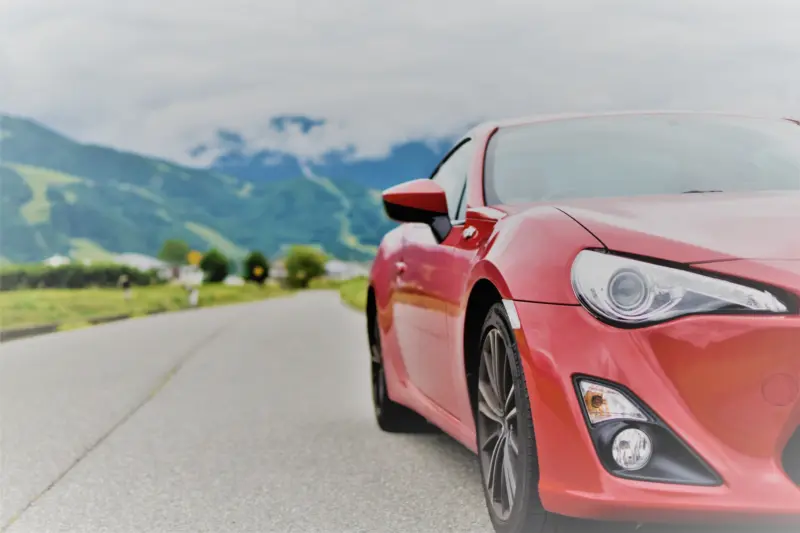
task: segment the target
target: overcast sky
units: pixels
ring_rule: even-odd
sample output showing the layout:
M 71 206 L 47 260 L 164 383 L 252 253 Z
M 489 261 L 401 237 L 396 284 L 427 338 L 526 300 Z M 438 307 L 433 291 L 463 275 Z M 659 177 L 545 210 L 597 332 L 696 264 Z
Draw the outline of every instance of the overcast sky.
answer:
M 190 148 L 213 138 L 218 128 L 240 131 L 253 147 L 268 146 L 308 156 L 353 144 L 362 155 L 377 155 L 402 140 L 451 134 L 480 119 L 540 113 L 647 108 L 732 110 L 800 117 L 800 0 L 135 0 L 0 0 L 0 111 L 32 117 L 76 138 L 185 161 Z M 271 116 L 297 113 L 329 121 L 310 135 L 269 130 Z

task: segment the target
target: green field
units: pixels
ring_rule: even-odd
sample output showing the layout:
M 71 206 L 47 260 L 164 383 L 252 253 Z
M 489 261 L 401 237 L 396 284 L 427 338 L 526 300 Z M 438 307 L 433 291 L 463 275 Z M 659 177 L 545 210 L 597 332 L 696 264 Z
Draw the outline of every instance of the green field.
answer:
M 88 326 L 91 319 L 120 315 L 142 316 L 159 311 L 175 311 L 188 308 L 188 295 L 182 287 L 171 285 L 133 287 L 131 300 L 126 302 L 120 289 L 39 289 L 0 292 L 0 329 L 4 329 L 58 323 L 62 330 Z M 199 307 L 204 307 L 247 302 L 291 294 L 295 291 L 280 288 L 272 283 L 262 287 L 252 284 L 242 286 L 206 285 L 200 287 Z M 309 288 L 338 290 L 342 301 L 355 310 L 362 311 L 366 308 L 368 282 L 366 278 L 356 278 L 344 282 L 321 279 L 313 280 Z
M 343 302 L 355 309 L 361 311 L 366 310 L 368 284 L 368 280 L 364 277 L 351 279 L 339 285 L 340 296 Z
M 142 316 L 155 311 L 173 311 L 188 308 L 188 293 L 180 286 L 161 285 L 163 286 L 133 287 L 131 300 L 126 302 L 120 289 L 47 289 L 0 292 L 0 329 L 56 323 L 62 324 L 62 329 L 70 329 L 84 325 L 93 318 L 126 314 Z M 252 301 L 288 294 L 292 292 L 270 285 L 260 286 L 248 284 L 242 286 L 206 285 L 200 287 L 199 306 L 203 307 Z

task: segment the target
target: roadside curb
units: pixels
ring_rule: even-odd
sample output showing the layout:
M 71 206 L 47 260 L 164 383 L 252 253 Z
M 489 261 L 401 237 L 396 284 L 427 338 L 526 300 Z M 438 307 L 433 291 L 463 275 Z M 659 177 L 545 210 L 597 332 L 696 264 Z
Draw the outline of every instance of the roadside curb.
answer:
M 141 314 L 122 314 L 99 317 L 84 320 L 83 322 L 92 326 L 136 318 L 142 318 L 147 316 L 171 313 L 194 311 L 229 305 L 238 305 L 258 302 L 275 298 L 289 297 L 297 292 L 293 291 L 282 294 L 273 295 L 266 298 L 248 301 L 224 303 L 215 305 L 191 307 L 182 307 L 177 309 L 157 308 Z M 46 334 L 58 332 L 62 326 L 73 324 L 75 322 L 59 322 L 40 325 L 19 327 L 15 328 L 0 329 L 0 343 L 5 343 L 14 340 L 32 337 Z
M 59 322 L 49 324 L 16 328 L 12 328 L 0 330 L 0 342 L 4 343 L 13 340 L 40 335 L 50 333 L 56 332 L 60 326 Z
M 131 314 L 122 314 L 118 315 L 114 315 L 89 319 L 87 321 L 89 324 L 94 325 L 102 324 L 126 319 L 131 318 Z
M 0 343 L 52 333 L 59 331 L 59 328 L 66 324 L 62 323 L 52 323 L 48 324 L 15 328 L 9 328 L 0 330 Z M 129 319 L 134 317 L 134 315 L 128 314 L 120 314 L 108 316 L 97 317 L 86 320 L 86 323 L 93 325 L 99 325 Z M 145 316 L 161 314 L 167 311 L 166 309 L 155 309 L 144 314 L 136 316 Z

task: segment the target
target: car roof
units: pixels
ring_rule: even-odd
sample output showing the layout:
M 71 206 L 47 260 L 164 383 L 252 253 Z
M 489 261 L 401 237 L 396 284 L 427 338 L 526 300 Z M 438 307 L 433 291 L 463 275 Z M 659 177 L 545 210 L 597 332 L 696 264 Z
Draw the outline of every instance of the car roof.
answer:
M 515 117 L 500 120 L 486 121 L 475 126 L 468 132 L 467 136 L 482 133 L 499 128 L 511 127 L 546 122 L 587 118 L 620 116 L 669 115 L 725 116 L 735 118 L 763 119 L 772 120 L 785 120 L 800 125 L 800 119 L 769 117 L 740 113 L 726 112 L 698 111 L 663 110 L 643 110 L 639 111 L 620 111 L 585 113 L 571 113 L 545 114 Z

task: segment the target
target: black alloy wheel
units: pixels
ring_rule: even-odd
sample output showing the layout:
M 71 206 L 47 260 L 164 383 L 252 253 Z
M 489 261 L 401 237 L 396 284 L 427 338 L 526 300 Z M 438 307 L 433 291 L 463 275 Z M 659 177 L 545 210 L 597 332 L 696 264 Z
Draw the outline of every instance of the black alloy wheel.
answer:
M 581 520 L 551 513 L 544 508 L 539 495 L 539 462 L 543 459 L 538 456 L 530 403 L 537 400 L 530 398 L 515 337 L 503 304 L 497 303 L 488 312 L 482 329 L 477 389 L 476 424 L 477 442 L 484 493 L 494 530 L 500 533 L 625 533 L 636 530 L 636 525 Z
M 387 397 L 386 392 L 386 383 L 381 350 L 379 326 L 377 320 L 373 320 L 372 333 L 372 342 L 370 343 L 371 363 L 371 376 L 373 403 L 375 411 L 376 417 L 380 418 Z
M 503 521 L 507 520 L 513 509 L 519 481 L 519 458 L 520 452 L 515 387 L 511 372 L 507 345 L 498 328 L 491 327 L 485 332 L 481 356 L 482 360 L 478 380 L 478 420 L 481 427 L 480 454 L 483 469 L 486 474 L 484 478 L 485 487 L 497 518 Z

